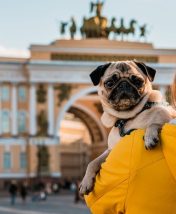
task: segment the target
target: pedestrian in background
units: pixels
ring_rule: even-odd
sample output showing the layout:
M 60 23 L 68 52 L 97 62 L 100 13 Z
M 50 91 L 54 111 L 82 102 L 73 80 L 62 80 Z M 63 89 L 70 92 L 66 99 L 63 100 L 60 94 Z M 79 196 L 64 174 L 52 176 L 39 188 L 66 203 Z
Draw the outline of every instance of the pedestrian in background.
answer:
M 17 185 L 15 180 L 13 180 L 10 185 L 9 190 L 10 197 L 11 201 L 11 205 L 15 205 L 16 198 L 17 194 L 17 189 L 18 191 Z
M 24 181 L 20 186 L 20 192 L 19 190 L 21 198 L 22 199 L 22 203 L 25 204 L 26 203 L 27 191 L 27 185 Z
M 81 198 L 79 192 L 80 180 L 77 180 L 75 184 L 75 195 L 74 202 L 77 203 L 81 200 Z
M 56 183 L 55 182 L 52 186 L 52 190 L 56 195 L 59 191 L 59 185 Z

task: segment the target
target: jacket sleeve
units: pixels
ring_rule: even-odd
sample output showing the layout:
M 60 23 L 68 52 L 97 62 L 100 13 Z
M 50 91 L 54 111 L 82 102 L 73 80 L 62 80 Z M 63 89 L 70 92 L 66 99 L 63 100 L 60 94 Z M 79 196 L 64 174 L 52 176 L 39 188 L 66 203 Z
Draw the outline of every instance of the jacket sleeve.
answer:
M 133 144 L 134 133 L 132 131 L 131 135 L 125 136 L 113 149 L 104 163 L 103 163 L 100 171 L 96 178 L 94 189 L 88 196 L 85 196 L 85 199 L 88 206 L 93 214 L 100 214 L 123 213 L 124 207 L 124 202 L 128 186 L 128 182 L 130 170 L 130 163 Z
M 176 180 L 176 125 L 172 124 L 165 124 L 163 127 L 161 134 L 162 150 L 168 166 L 175 180 Z
M 160 198 L 160 203 L 162 197 L 157 196 L 162 192 L 166 193 L 171 192 L 173 188 L 167 188 L 171 182 L 170 179 L 171 173 L 176 180 L 176 125 L 165 124 L 161 132 L 161 146 L 159 146 L 153 150 L 149 151 L 145 149 L 143 140 L 144 130 L 137 130 L 133 132 L 128 136 L 125 136 L 113 149 L 106 160 L 96 178 L 94 190 L 87 196 L 85 198 L 87 204 L 93 214 L 106 214 L 125 213 L 124 210 L 128 210 L 131 208 L 130 204 L 136 205 L 132 207 L 138 210 L 144 210 L 146 205 L 150 204 L 151 196 L 144 197 L 144 193 L 149 190 L 151 194 L 151 185 L 147 185 L 146 178 L 153 183 L 155 177 L 156 183 L 156 188 L 154 185 L 153 189 L 157 189 L 153 197 Z M 164 187 L 162 182 L 158 182 L 160 174 L 167 174 L 169 180 L 164 181 Z M 156 167 L 155 163 L 163 163 L 162 168 L 155 172 Z M 168 204 L 171 204 L 171 209 L 173 205 L 170 201 L 174 197 L 169 198 L 168 195 Z M 134 197 L 134 189 L 141 192 Z M 139 182 L 144 188 L 135 188 L 136 186 L 140 186 Z M 138 201 L 138 206 L 131 202 L 136 201 L 134 200 Z M 159 205 L 161 212 L 157 213 L 167 213 L 161 211 L 162 207 L 159 203 Z M 169 167 L 164 167 L 166 162 Z M 154 206 L 158 203 L 151 203 Z M 163 202 L 163 206 L 166 207 L 165 203 Z M 151 178 L 151 172 L 154 177 Z M 140 212 L 132 212 L 136 214 Z M 130 176 L 134 173 L 135 176 Z M 164 196 L 164 201 L 167 200 Z M 146 212 L 147 213 L 153 213 L 151 212 Z

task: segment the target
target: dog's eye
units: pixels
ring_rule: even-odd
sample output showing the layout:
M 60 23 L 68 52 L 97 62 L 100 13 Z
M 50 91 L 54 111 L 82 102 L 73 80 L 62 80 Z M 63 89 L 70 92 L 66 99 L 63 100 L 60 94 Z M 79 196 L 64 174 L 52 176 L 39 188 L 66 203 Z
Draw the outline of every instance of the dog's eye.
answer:
M 138 87 L 142 87 L 142 86 L 144 82 L 141 78 L 134 75 L 132 75 L 130 79 L 131 79 L 132 83 Z
M 105 87 L 110 89 L 111 88 L 114 86 L 114 81 L 113 80 L 109 80 L 104 83 Z
M 119 80 L 119 79 L 115 73 L 112 77 L 113 81 L 116 82 Z

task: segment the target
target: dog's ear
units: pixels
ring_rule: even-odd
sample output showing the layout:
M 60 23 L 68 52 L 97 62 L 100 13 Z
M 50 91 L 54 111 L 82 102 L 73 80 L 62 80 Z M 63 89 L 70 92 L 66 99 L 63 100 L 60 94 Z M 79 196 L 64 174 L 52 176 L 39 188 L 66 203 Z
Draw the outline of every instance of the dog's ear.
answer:
M 146 65 L 142 62 L 139 62 L 134 60 L 134 62 L 146 76 L 147 76 L 151 83 L 153 81 L 156 73 L 156 70 Z
M 95 86 L 99 84 L 100 82 L 101 77 L 103 76 L 106 70 L 110 65 L 112 63 L 108 63 L 97 67 L 90 75 L 90 77 L 92 81 Z

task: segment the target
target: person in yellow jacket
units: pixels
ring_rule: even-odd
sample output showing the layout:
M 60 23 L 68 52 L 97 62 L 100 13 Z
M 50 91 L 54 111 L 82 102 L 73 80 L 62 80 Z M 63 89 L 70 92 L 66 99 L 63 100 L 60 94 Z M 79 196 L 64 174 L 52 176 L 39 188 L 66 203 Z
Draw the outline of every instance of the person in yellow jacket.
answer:
M 176 214 L 176 124 L 165 124 L 161 130 L 160 139 L 161 144 L 152 150 L 146 150 L 143 143 L 144 130 L 134 130 L 131 134 L 124 137 L 121 140 L 113 149 L 106 160 L 102 165 L 101 169 L 96 178 L 94 189 L 85 199 L 88 206 L 93 214 Z M 172 93 L 173 103 L 176 103 L 176 77 L 175 79 L 175 83 L 172 88 L 173 94 Z

